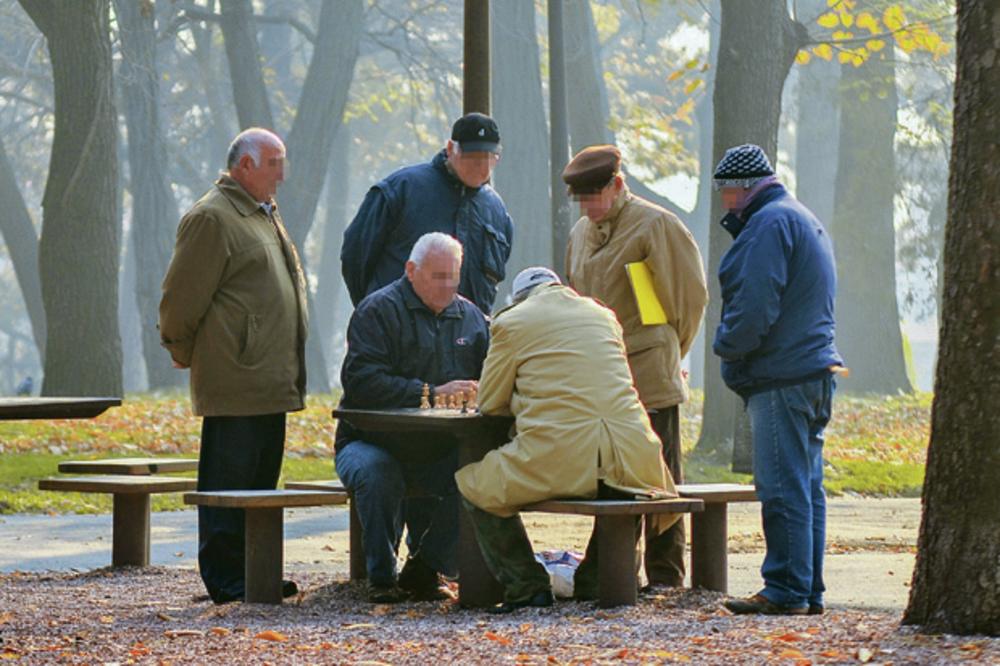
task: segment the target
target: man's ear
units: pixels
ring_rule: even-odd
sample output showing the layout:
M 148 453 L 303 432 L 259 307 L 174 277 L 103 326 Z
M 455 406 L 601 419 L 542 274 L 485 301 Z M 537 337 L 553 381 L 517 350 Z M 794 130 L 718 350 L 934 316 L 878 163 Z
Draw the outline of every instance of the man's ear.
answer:
M 405 265 L 405 274 L 408 279 L 412 282 L 415 272 L 417 268 L 415 262 L 408 260 Z
M 622 174 L 618 173 L 615 177 L 615 192 L 621 192 L 624 186 L 624 178 Z

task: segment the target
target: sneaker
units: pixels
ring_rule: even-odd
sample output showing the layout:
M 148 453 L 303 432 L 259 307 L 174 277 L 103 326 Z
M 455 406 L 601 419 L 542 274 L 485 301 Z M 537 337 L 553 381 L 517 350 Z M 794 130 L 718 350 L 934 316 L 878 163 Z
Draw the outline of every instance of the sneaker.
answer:
M 516 610 L 527 607 L 551 607 L 554 603 L 554 598 L 551 590 L 544 590 L 534 594 L 530 597 L 526 599 L 518 601 L 507 601 L 487 609 L 487 613 L 496 615 L 513 613 Z
M 806 615 L 809 611 L 808 606 L 798 607 L 792 607 L 775 604 L 759 593 L 748 598 L 742 599 L 729 599 L 724 602 L 724 606 L 730 611 L 735 614 L 791 615 Z
M 807 615 L 823 615 L 825 610 L 823 605 L 819 604 L 809 604 Z
M 399 587 L 410 593 L 411 598 L 416 601 L 431 601 L 450 600 L 455 598 L 454 594 L 438 572 L 428 565 L 419 557 L 409 557 L 398 577 L 398 583 Z
M 409 596 L 407 592 L 394 583 L 387 585 L 376 584 L 368 581 L 366 593 L 368 602 L 379 604 L 390 604 L 399 603 L 407 600 Z

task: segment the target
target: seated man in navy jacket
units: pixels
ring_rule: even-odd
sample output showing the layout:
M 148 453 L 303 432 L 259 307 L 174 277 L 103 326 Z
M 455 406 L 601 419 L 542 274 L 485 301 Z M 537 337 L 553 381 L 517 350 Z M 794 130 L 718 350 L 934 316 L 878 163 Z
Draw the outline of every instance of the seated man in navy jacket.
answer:
M 429 386 L 430 397 L 459 395 L 476 389 L 488 345 L 488 326 L 484 314 L 471 302 L 457 293 L 462 263 L 462 246 L 455 238 L 436 231 L 422 236 L 413 247 L 405 267 L 405 275 L 360 301 L 348 327 L 348 350 L 342 367 L 343 407 L 367 409 L 419 407 L 425 383 Z M 336 471 L 352 496 L 362 526 L 368 581 L 368 600 L 377 603 L 394 603 L 408 598 L 433 599 L 447 595 L 439 575 L 455 576 L 458 527 L 458 498 L 454 481 L 457 459 L 453 443 L 424 435 L 363 432 L 340 420 L 336 436 Z M 407 525 L 408 560 L 397 578 L 396 559 L 404 521 Z M 406 505 L 414 502 L 434 504 L 411 512 Z M 420 497 L 406 499 L 407 489 L 419 489 Z

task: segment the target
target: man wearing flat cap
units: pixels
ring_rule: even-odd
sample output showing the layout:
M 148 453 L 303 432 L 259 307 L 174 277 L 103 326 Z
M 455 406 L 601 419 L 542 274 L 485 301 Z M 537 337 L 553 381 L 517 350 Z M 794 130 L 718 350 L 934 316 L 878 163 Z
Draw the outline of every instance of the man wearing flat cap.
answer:
M 484 362 L 478 405 L 483 414 L 515 416 L 516 435 L 505 445 L 486 454 L 481 461 L 462 467 L 455 476 L 487 566 L 504 588 L 504 601 L 491 612 L 506 613 L 527 606 L 549 606 L 553 599 L 548 573 L 537 561 L 518 513 L 523 506 L 553 498 L 618 499 L 640 496 L 650 498 L 676 497 L 676 492 L 661 455 L 661 445 L 635 392 L 625 354 L 621 328 L 612 311 L 560 284 L 558 276 L 546 267 L 533 267 L 520 272 L 513 282 L 514 304 L 498 312 L 491 327 L 491 343 Z M 596 599 L 598 582 L 597 539 L 594 534 L 574 578 L 574 597 Z M 663 515 L 664 527 L 677 519 L 677 515 Z
M 613 145 L 597 145 L 583 149 L 567 165 L 562 175 L 573 198 L 579 202 L 582 215 L 570 232 L 565 264 L 570 285 L 581 294 L 592 297 L 612 308 L 622 326 L 629 364 L 639 396 L 662 443 L 662 455 L 676 483 L 682 482 L 679 405 L 688 398 L 687 384 L 681 370 L 681 360 L 688 352 L 702 321 L 708 296 L 701 254 L 690 232 L 675 215 L 629 192 L 621 171 L 621 152 Z M 646 521 L 645 573 L 651 585 L 682 586 L 684 579 L 685 532 L 682 520 L 666 531 L 658 531 L 655 521 Z M 644 264 L 651 278 L 652 290 L 666 316 L 666 323 L 643 322 L 626 266 Z
M 505 278 L 505 266 L 512 248 L 512 222 L 501 198 L 489 183 L 501 153 L 499 128 L 493 118 L 480 113 L 469 113 L 454 122 L 450 141 L 430 162 L 402 168 L 372 186 L 344 235 L 341 255 L 342 273 L 354 306 L 369 294 L 401 278 L 410 251 L 418 238 L 429 232 L 441 232 L 456 238 L 465 250 L 459 293 L 477 305 L 484 314 L 489 315 L 496 297 L 497 285 Z
M 722 298 L 721 320 L 714 337 L 713 350 L 722 359 L 722 376 L 727 385 L 744 399 L 751 420 L 754 483 L 761 506 L 766 555 L 761 569 L 764 585 L 760 592 L 746 599 L 726 600 L 725 606 L 736 614 L 821 614 L 823 610 L 823 564 L 825 544 L 825 496 L 823 486 L 823 432 L 831 416 L 834 376 L 843 366 L 834 343 L 834 311 L 836 272 L 832 243 L 821 222 L 780 184 L 764 151 L 758 145 L 746 144 L 728 149 L 712 176 L 728 213 L 720 223 L 735 239 L 721 261 L 718 274 Z

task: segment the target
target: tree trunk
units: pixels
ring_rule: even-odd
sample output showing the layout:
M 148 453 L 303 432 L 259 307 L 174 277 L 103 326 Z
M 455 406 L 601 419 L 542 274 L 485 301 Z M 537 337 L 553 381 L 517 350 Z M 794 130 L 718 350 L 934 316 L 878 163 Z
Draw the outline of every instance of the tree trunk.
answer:
M 713 96 L 714 116 L 713 161 L 717 163 L 727 148 L 744 143 L 757 143 L 775 162 L 783 86 L 798 48 L 804 39 L 804 27 L 794 22 L 788 14 L 786 3 L 781 0 L 722 0 L 719 52 Z M 730 451 L 739 413 L 737 397 L 721 381 L 719 357 L 712 353 L 705 353 L 705 402 L 701 435 L 696 448 L 703 453 Z M 728 233 L 716 223 L 724 214 L 719 197 L 713 197 L 709 238 L 708 280 L 710 297 L 705 319 L 706 343 L 710 345 L 721 317 L 721 297 L 716 277 L 721 257 L 732 242 Z M 768 44 L 769 48 L 761 49 L 760 44 Z
M 0 231 L 9 254 L 31 324 L 33 336 L 40 361 L 44 364 L 46 333 L 45 313 L 43 305 L 38 264 L 38 238 L 28 210 L 17 183 L 14 171 L 8 159 L 3 144 L 0 139 L 0 206 L 5 212 L 0 218 Z
M 463 23 L 463 113 L 479 112 L 489 115 L 491 111 L 490 59 L 490 0 L 464 0 Z
M 566 275 L 565 254 L 571 227 L 569 198 L 561 179 L 562 172 L 569 160 L 568 131 L 567 78 L 564 43 L 563 0 L 548 0 L 548 10 L 550 129 L 550 208 L 552 255 L 551 265 L 558 274 Z
M 221 24 L 230 72 L 234 101 L 241 130 L 255 126 L 273 129 L 274 123 L 263 77 L 252 4 L 252 0 L 220 0 L 222 20 Z
M 182 373 L 172 367 L 169 354 L 162 348 L 157 324 L 162 281 L 170 259 L 179 212 L 166 172 L 167 152 L 160 123 L 159 78 L 156 57 L 155 13 L 151 2 L 137 3 L 133 0 L 114 0 L 122 49 L 120 77 L 128 135 L 128 156 L 132 202 L 131 221 L 134 261 L 144 269 L 136 272 L 135 297 L 138 309 L 142 348 L 149 388 L 156 389 L 180 385 L 184 379 Z
M 205 102 L 209 110 L 209 141 L 205 142 L 202 148 L 209 164 L 218 164 L 220 169 L 225 168 L 225 159 L 228 146 L 235 133 L 232 121 L 232 107 L 226 104 L 221 93 L 223 88 L 219 79 L 219 74 L 213 46 L 214 25 L 208 21 L 203 26 L 196 22 L 191 22 L 189 26 L 195 45 L 193 54 L 198 67 L 199 78 L 205 97 Z M 209 3 L 208 9 L 212 11 L 214 0 Z
M 494 185 L 503 198 L 515 224 L 513 249 L 507 270 L 509 280 L 522 269 L 534 265 L 548 265 L 553 252 L 549 225 L 543 223 L 549 206 L 549 160 L 545 147 L 549 145 L 541 79 L 535 8 L 532 3 L 499 1 L 492 4 L 493 24 L 493 82 L 495 93 L 493 115 L 500 127 L 503 139 L 503 156 L 494 173 Z
M 1000 447 L 1000 412 L 997 408 L 1000 378 L 1000 230 L 996 217 L 1000 195 L 1000 67 L 994 56 L 1000 45 L 995 26 L 1000 24 L 1000 8 L 995 3 L 957 1 L 957 68 L 948 218 L 945 243 L 945 283 L 930 441 L 923 497 L 923 514 L 911 595 L 902 621 L 935 633 L 1000 635 Z
M 52 66 L 55 98 L 54 133 L 49 172 L 43 200 L 43 226 L 39 246 L 39 268 L 47 321 L 47 335 L 43 393 L 47 395 L 120 395 L 122 390 L 122 355 L 117 317 L 120 234 L 117 205 L 116 117 L 113 90 L 108 0 L 75 0 L 69 4 L 49 0 L 19 0 L 46 38 Z
M 895 69 L 890 52 L 885 60 L 875 56 L 861 67 L 842 65 L 841 88 L 842 93 L 839 154 L 836 183 L 836 204 L 831 232 L 835 245 L 838 265 L 837 318 L 837 346 L 851 372 L 850 377 L 841 383 L 841 390 L 887 394 L 913 391 L 905 368 L 896 291 L 895 266 L 895 232 L 893 221 L 896 175 L 894 150 L 897 108 Z

